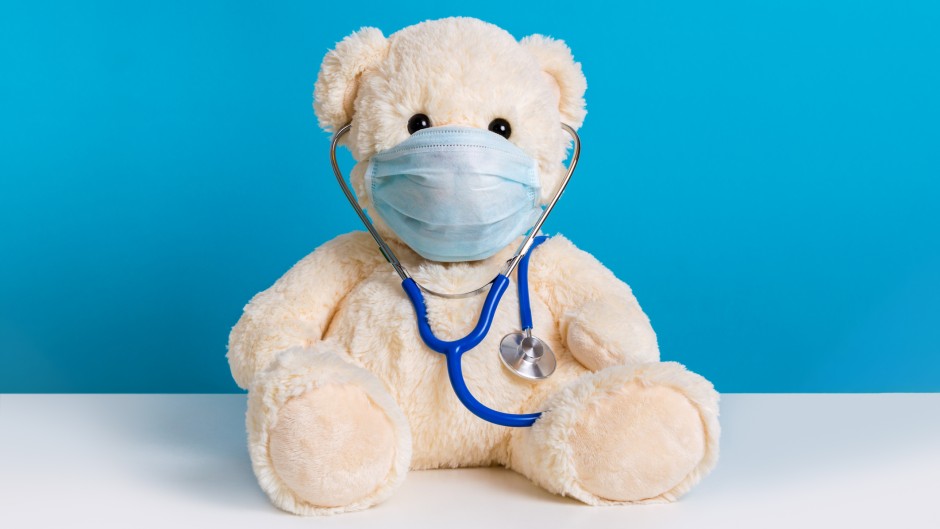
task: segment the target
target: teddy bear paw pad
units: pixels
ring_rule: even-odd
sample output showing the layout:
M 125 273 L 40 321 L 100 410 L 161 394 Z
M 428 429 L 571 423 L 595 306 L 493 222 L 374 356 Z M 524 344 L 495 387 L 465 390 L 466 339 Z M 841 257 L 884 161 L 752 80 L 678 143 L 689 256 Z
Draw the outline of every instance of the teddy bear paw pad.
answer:
M 363 390 L 351 385 L 331 385 L 314 389 L 291 399 L 279 411 L 276 426 L 270 431 L 269 448 L 272 467 L 283 483 L 300 500 L 316 507 L 339 507 L 348 505 L 372 493 L 389 478 L 395 454 L 395 434 L 389 418 L 369 397 Z
M 668 493 L 694 470 L 703 459 L 705 452 L 705 434 L 702 420 L 697 410 L 689 400 L 675 389 L 661 386 L 646 386 L 633 382 L 610 394 L 605 395 L 587 407 L 575 425 L 572 439 L 574 463 L 582 488 L 603 499 L 616 502 L 631 502 L 660 499 L 673 500 Z

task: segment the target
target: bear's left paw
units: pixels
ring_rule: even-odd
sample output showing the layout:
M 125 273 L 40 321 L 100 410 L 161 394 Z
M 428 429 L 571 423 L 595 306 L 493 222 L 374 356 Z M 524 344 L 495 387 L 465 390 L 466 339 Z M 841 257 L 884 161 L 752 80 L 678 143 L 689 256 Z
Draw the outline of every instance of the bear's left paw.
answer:
M 719 447 L 718 394 L 707 380 L 676 363 L 653 363 L 611 367 L 576 379 L 546 401 L 546 410 L 531 428 L 513 433 L 511 466 L 551 492 L 573 497 L 591 505 L 672 501 L 687 491 L 716 465 Z
M 637 382 L 633 382 L 591 403 L 575 424 L 571 437 L 572 457 L 578 479 L 583 488 L 602 499 L 615 502 L 632 502 L 653 499 L 672 489 L 691 473 L 703 458 L 705 451 L 705 434 L 699 413 L 686 397 L 672 388 L 660 386 L 645 387 Z

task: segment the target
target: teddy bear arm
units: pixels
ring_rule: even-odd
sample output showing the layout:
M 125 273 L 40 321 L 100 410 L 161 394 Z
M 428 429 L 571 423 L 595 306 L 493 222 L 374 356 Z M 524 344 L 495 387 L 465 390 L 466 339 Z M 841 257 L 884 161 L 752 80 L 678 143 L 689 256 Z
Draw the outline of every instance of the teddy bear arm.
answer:
M 536 250 L 530 262 L 530 277 L 536 292 L 550 308 L 556 320 L 561 338 L 575 358 L 586 367 L 594 371 L 613 365 L 655 362 L 660 359 L 655 332 L 628 285 L 622 281 L 590 254 L 579 249 L 564 237 L 557 235 Z
M 240 387 L 247 389 L 257 374 L 271 363 L 279 352 L 297 346 L 306 347 L 320 341 L 339 303 L 352 288 L 366 277 L 383 260 L 373 240 L 364 232 L 354 232 L 337 237 L 321 246 L 294 266 L 268 289 L 258 294 L 247 304 L 241 317 L 230 333 L 227 356 L 233 376 Z

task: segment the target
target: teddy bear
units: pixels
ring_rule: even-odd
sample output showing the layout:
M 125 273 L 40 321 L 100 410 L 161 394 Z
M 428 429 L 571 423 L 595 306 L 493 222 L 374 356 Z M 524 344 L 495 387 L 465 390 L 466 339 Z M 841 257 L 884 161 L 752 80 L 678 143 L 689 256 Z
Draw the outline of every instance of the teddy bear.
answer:
M 235 382 L 248 391 L 247 428 L 250 459 L 260 485 L 277 507 L 300 515 L 323 515 L 365 509 L 389 498 L 411 470 L 499 465 L 514 470 L 548 491 L 594 505 L 675 501 L 715 466 L 719 451 L 718 394 L 709 381 L 674 362 L 661 362 L 655 332 L 629 287 L 591 255 L 557 233 L 532 250 L 527 268 L 532 322 L 557 359 L 552 375 L 538 381 L 514 375 L 497 356 L 501 337 L 519 330 L 519 294 L 508 288 L 496 309 L 486 338 L 461 358 L 468 389 L 485 406 L 510 413 L 543 412 L 530 427 L 507 427 L 482 420 L 467 409 L 452 391 L 444 358 L 428 348 L 419 335 L 414 308 L 400 286 L 400 279 L 367 231 L 340 235 L 315 249 L 266 290 L 252 297 L 230 335 L 227 356 Z M 520 150 L 537 170 L 537 202 L 543 206 L 562 182 L 572 140 L 560 124 L 577 131 L 585 117 L 586 78 L 565 42 L 536 34 L 517 40 L 504 29 L 476 19 L 459 17 L 421 22 L 386 37 L 378 28 L 362 28 L 342 40 L 324 57 L 314 89 L 314 110 L 321 127 L 332 134 L 349 124 L 341 142 L 357 161 L 348 178 L 358 202 L 412 278 L 441 292 L 467 292 L 487 283 L 515 251 L 525 233 L 519 233 L 491 255 L 462 259 L 429 258 L 384 214 L 366 183 L 371 161 L 423 130 L 466 130 Z M 476 324 L 484 299 L 480 295 L 451 299 L 427 296 L 427 323 L 442 340 L 458 339 Z M 429 199 L 419 206 L 433 210 L 440 206 Z

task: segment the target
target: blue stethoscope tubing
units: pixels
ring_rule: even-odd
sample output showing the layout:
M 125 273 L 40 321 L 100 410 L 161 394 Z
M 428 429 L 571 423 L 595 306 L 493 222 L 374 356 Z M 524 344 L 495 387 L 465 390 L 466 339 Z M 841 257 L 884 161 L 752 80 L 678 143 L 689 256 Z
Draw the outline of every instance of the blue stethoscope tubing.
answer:
M 529 427 L 541 416 L 541 412 L 522 414 L 514 414 L 502 412 L 489 408 L 474 397 L 465 383 L 462 371 L 462 355 L 475 347 L 487 336 L 494 318 L 497 306 L 509 284 L 509 279 L 505 274 L 498 274 L 494 280 L 484 301 L 476 326 L 465 337 L 451 341 L 444 341 L 435 336 L 429 324 L 424 296 L 416 282 L 410 277 L 402 281 L 402 287 L 413 305 L 417 316 L 417 321 L 420 337 L 430 349 L 445 356 L 449 380 L 458 399 L 467 409 L 480 418 L 489 422 L 508 427 Z M 517 274 L 520 315 L 523 330 L 533 329 L 528 287 L 528 260 L 533 249 L 547 240 L 549 236 L 541 235 L 534 238 L 532 244 L 520 262 Z

